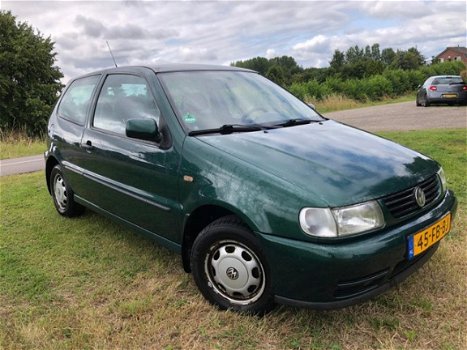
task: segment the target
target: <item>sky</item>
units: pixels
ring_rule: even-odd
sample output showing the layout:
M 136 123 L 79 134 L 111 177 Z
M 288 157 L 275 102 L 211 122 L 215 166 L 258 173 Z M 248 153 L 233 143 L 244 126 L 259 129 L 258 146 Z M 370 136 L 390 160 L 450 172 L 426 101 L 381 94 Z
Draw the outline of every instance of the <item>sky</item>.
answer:
M 419 0 L 389 1 L 171 1 L 9 1 L 0 0 L 0 9 L 10 11 L 21 21 L 25 21 L 56 43 L 57 63 L 64 74 L 64 82 L 73 77 L 113 65 L 106 43 L 110 44 L 118 65 L 155 65 L 168 62 L 221 64 L 228 65 L 234 61 L 260 56 L 270 58 L 284 55 L 293 56 L 302 67 L 327 67 L 335 49 L 343 51 L 354 45 L 364 46 L 379 42 L 381 49 L 388 47 L 405 50 L 415 46 L 427 59 L 436 55 L 448 46 L 466 46 L 467 16 L 466 1 L 425 1 Z

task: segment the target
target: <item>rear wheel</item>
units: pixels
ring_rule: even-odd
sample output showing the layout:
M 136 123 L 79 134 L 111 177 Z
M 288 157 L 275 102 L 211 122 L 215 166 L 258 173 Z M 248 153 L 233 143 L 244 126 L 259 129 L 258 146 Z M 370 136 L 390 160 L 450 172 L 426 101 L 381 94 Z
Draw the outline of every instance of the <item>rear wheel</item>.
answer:
M 64 216 L 71 217 L 79 215 L 84 211 L 84 207 L 80 205 L 74 201 L 74 194 L 64 178 L 62 169 L 60 165 L 57 165 L 52 169 L 49 181 L 50 181 L 50 185 L 51 193 L 56 210 L 59 214 Z
M 219 219 L 210 224 L 198 235 L 193 245 L 191 259 L 191 267 L 195 281 L 200 291 L 208 301 L 222 309 L 230 309 L 235 311 L 256 314 L 264 314 L 271 310 L 274 306 L 269 269 L 259 243 L 250 230 L 235 216 L 228 216 Z
M 431 106 L 430 105 L 429 99 L 428 99 L 427 95 L 425 95 L 422 103 L 422 106 L 427 107 Z

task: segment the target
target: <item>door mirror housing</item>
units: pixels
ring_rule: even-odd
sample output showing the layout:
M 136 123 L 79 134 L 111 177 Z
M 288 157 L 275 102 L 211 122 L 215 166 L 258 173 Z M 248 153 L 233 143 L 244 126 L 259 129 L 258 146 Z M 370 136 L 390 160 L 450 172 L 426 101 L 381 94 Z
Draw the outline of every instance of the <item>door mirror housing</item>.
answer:
M 160 142 L 161 140 L 161 134 L 159 131 L 156 121 L 153 119 L 131 119 L 126 122 L 126 136 L 132 138 L 151 141 Z

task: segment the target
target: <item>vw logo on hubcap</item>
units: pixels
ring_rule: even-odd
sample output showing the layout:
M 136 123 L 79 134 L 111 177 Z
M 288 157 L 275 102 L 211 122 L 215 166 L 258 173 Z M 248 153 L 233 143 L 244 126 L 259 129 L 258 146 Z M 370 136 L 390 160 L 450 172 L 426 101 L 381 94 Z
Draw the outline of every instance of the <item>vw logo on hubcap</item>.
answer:
M 425 193 L 424 192 L 420 187 L 416 187 L 414 190 L 414 193 L 415 199 L 419 207 L 423 207 L 425 205 L 426 201 Z
M 226 276 L 232 280 L 234 280 L 238 279 L 239 275 L 238 271 L 233 267 L 229 267 L 226 271 Z

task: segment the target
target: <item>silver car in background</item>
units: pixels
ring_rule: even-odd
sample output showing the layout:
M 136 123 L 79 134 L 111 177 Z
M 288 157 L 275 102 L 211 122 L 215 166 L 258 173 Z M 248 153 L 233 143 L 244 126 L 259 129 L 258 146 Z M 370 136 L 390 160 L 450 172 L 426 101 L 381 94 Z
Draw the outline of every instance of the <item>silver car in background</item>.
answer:
M 432 76 L 427 79 L 423 85 L 419 87 L 416 98 L 416 105 L 427 107 L 431 104 L 436 103 L 461 104 L 467 104 L 467 86 L 464 82 L 461 76 L 447 75 L 442 75 L 438 76 Z

